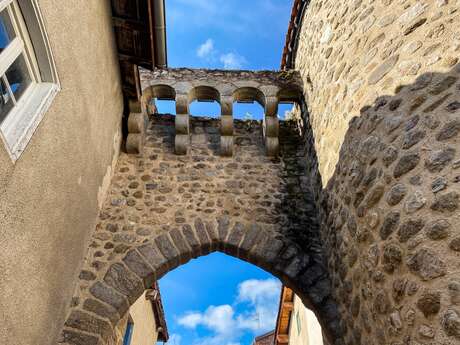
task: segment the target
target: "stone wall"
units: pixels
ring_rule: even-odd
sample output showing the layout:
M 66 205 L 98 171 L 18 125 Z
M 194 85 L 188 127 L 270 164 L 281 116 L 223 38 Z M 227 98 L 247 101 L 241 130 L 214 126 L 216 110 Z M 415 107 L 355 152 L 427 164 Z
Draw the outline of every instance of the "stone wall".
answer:
M 341 339 L 339 316 L 335 301 L 331 296 L 331 283 L 327 273 L 320 241 L 316 209 L 306 162 L 297 158 L 304 156 L 304 145 L 294 123 L 282 122 L 280 126 L 280 158 L 270 158 L 265 155 L 261 121 L 235 121 L 235 148 L 233 157 L 222 157 L 219 153 L 219 119 L 192 118 L 190 152 L 182 156 L 174 154 L 175 117 L 168 115 L 154 115 L 149 123 L 144 151 L 137 155 L 121 154 L 108 197 L 99 217 L 80 277 L 61 339 L 63 344 L 82 345 L 113 344 L 116 340 L 115 328 L 130 306 L 155 279 L 159 279 L 169 271 L 193 258 L 215 251 L 220 251 L 254 264 L 270 272 L 295 291 L 305 304 L 316 312 L 330 340 Z
M 459 235 L 460 217 L 460 90 L 458 57 L 460 53 L 460 0 L 420 1 L 389 0 L 369 1 L 326 1 L 312 0 L 305 13 L 295 63 L 303 78 L 306 102 L 303 121 L 305 137 L 315 145 L 306 155 L 311 171 L 317 170 L 316 191 L 322 214 L 322 234 L 336 298 L 340 305 L 346 344 L 413 345 L 417 344 L 450 345 L 460 343 L 460 239 Z

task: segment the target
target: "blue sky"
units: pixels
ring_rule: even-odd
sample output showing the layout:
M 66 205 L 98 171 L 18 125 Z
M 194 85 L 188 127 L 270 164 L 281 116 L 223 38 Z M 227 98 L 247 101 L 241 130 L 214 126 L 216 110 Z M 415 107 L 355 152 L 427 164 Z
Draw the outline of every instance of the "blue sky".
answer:
M 250 345 L 254 337 L 274 329 L 279 301 L 281 282 L 268 273 L 252 265 L 221 253 L 216 253 L 196 259 L 170 272 L 159 281 L 170 338 L 168 345 Z
M 274 328 L 280 293 L 280 282 L 269 274 L 252 265 L 220 253 L 216 253 L 192 261 L 167 274 L 160 282 L 169 332 L 171 337 L 169 345 L 250 345 L 254 337 Z M 263 69 L 274 70 L 279 69 L 292 4 L 292 0 L 166 0 L 168 47 L 168 67 L 222 68 L 231 69 Z M 261 119 L 263 115 L 263 108 L 257 104 L 237 104 L 234 109 L 235 118 Z M 191 115 L 203 115 L 218 116 L 220 109 L 219 105 L 210 103 L 194 103 L 191 107 Z M 174 105 L 165 101 L 158 104 L 160 112 L 174 112 Z M 278 111 L 281 115 L 291 107 L 283 104 Z
M 281 57 L 290 16 L 292 0 L 166 0 L 168 67 L 183 67 L 231 69 L 248 69 L 253 70 L 262 69 L 275 70 L 280 68 Z M 261 119 L 263 115 L 263 108 L 257 104 L 236 104 L 234 110 L 235 118 L 244 118 Z M 191 115 L 202 115 L 217 116 L 221 112 L 218 104 L 194 102 L 191 107 Z M 174 105 L 169 102 L 158 102 L 160 112 L 174 113 Z M 290 105 L 280 105 L 279 114 L 283 116 L 285 111 L 291 109 Z

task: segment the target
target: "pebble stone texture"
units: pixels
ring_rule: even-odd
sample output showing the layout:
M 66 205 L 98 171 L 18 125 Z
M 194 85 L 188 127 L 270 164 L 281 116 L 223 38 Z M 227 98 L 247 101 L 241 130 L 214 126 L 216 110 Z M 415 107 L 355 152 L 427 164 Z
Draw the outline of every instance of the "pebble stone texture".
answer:
M 321 221 L 321 231 L 335 298 L 339 304 L 343 322 L 344 343 L 352 345 L 460 345 L 460 16 L 460 0 L 411 1 L 401 0 L 351 1 L 311 0 L 304 15 L 294 67 L 303 75 L 306 104 L 303 108 L 303 132 L 311 146 L 305 157 L 309 164 Z
M 218 119 L 192 117 L 190 152 L 183 156 L 174 154 L 175 117 L 171 115 L 153 115 L 150 119 L 142 155 L 121 154 L 108 196 L 99 218 L 80 277 L 79 282 L 62 335 L 61 343 L 76 345 L 117 344 L 120 340 L 120 325 L 125 321 L 128 308 L 154 280 L 191 259 L 217 250 L 250 262 L 272 273 L 294 289 L 308 306 L 317 312 L 330 339 L 341 339 L 340 318 L 337 305 L 331 295 L 331 282 L 327 272 L 319 235 L 318 212 L 316 208 L 306 162 L 298 157 L 304 157 L 306 148 L 294 122 L 280 122 L 280 158 L 269 158 L 265 153 L 261 121 L 234 121 L 235 148 L 233 157 L 221 157 L 219 153 L 220 132 Z

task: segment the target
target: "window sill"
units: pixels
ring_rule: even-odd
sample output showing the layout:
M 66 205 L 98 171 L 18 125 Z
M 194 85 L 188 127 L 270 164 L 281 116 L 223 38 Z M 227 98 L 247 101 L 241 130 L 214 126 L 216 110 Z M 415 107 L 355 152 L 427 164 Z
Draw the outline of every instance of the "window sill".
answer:
M 60 89 L 57 84 L 49 83 L 41 83 L 39 84 L 31 85 L 13 110 L 8 115 L 1 127 L 1 133 L 11 159 L 14 163 L 18 160 L 44 116 Z

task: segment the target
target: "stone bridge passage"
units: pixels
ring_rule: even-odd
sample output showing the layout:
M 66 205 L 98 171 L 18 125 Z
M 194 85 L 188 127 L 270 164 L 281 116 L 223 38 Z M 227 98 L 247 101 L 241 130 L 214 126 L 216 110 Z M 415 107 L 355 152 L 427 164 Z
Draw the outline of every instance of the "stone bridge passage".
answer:
M 190 126 L 190 113 L 189 106 L 194 101 L 217 101 L 221 107 L 220 130 L 220 155 L 225 156 L 232 156 L 234 147 L 234 129 L 233 106 L 234 102 L 258 102 L 264 109 L 263 134 L 267 156 L 278 156 L 279 148 L 279 132 L 278 103 L 300 103 L 303 89 L 300 74 L 296 71 L 240 71 L 179 68 L 173 69 L 158 69 L 151 71 L 140 68 L 143 113 L 149 112 L 149 107 L 154 99 L 167 99 L 176 101 L 176 118 L 175 153 L 180 154 L 186 154 L 189 148 Z
M 222 157 L 219 152 L 221 134 L 219 119 L 191 118 L 190 124 L 191 140 L 187 155 L 175 155 L 175 117 L 171 115 L 152 115 L 148 123 L 143 152 L 137 155 L 121 153 L 110 190 L 92 238 L 62 337 L 62 343 L 76 345 L 114 344 L 117 324 L 131 305 L 154 280 L 159 279 L 169 271 L 193 258 L 216 251 L 221 251 L 254 264 L 272 273 L 299 295 L 307 306 L 315 311 L 331 343 L 340 338 L 339 316 L 337 307 L 331 295 L 331 285 L 324 262 L 316 210 L 309 176 L 303 159 L 305 147 L 293 122 L 280 122 L 280 157 L 268 157 L 265 152 L 262 123 L 258 121 L 234 121 L 234 157 Z

